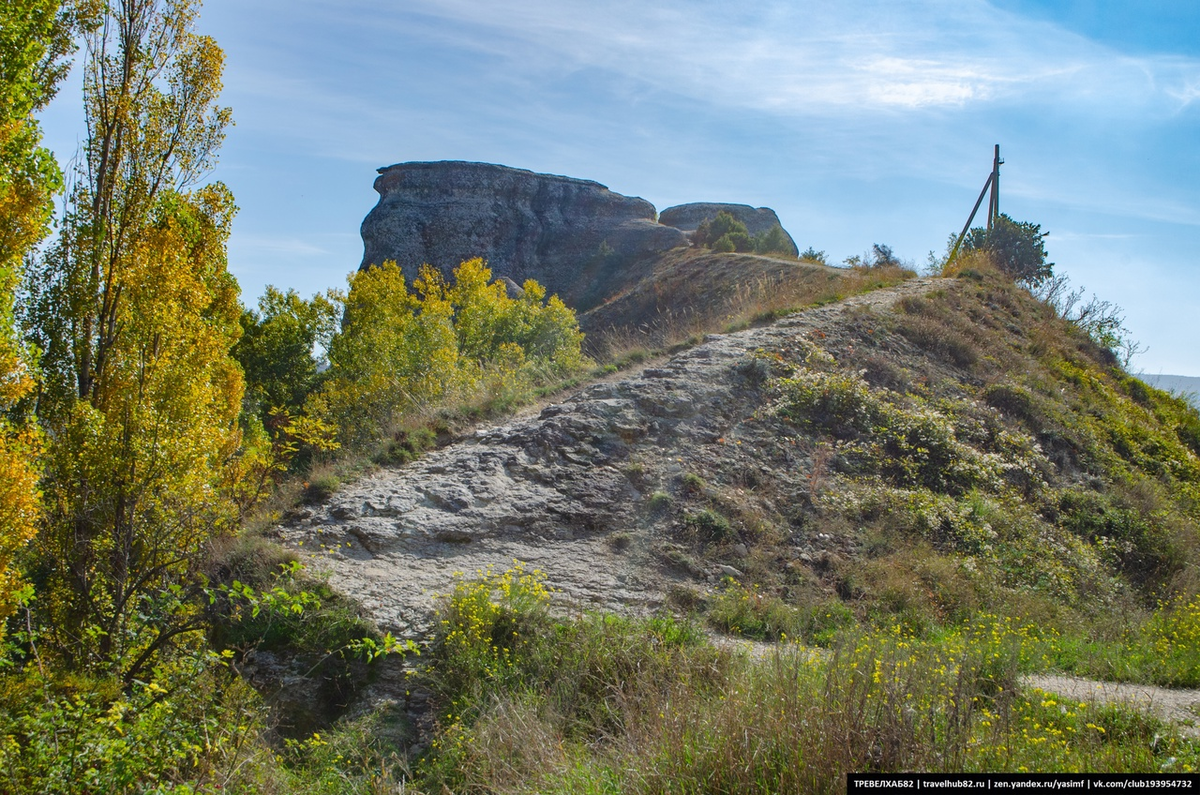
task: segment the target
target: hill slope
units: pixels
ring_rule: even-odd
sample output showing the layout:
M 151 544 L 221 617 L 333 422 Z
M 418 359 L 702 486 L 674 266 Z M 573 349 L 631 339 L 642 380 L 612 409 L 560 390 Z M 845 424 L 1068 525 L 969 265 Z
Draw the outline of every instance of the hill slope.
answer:
M 1194 588 L 1200 479 L 1200 419 L 1180 401 L 1119 373 L 1110 356 L 1023 291 L 991 274 L 968 272 L 955 279 L 922 279 L 793 315 L 766 327 L 707 338 L 704 344 L 622 381 L 595 385 L 537 415 L 485 429 L 402 469 L 380 471 L 279 531 L 285 539 L 310 551 L 339 588 L 356 595 L 384 627 L 415 635 L 426 631 L 434 594 L 447 592 L 453 573 L 522 560 L 545 571 L 550 583 L 576 604 L 624 610 L 703 602 L 727 574 L 799 607 L 893 614 L 919 627 L 988 608 L 1036 614 L 1050 620 L 1122 606 L 1137 608 L 1171 587 Z

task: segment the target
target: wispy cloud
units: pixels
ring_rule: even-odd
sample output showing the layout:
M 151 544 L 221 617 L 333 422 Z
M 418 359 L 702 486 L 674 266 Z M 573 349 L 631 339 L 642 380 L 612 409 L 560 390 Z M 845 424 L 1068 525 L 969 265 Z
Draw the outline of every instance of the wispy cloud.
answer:
M 1172 85 L 1164 89 L 1165 93 L 1178 101 L 1179 105 L 1178 110 L 1183 111 L 1200 98 L 1200 77 L 1193 74 L 1185 74 Z
M 609 96 L 630 106 L 643 102 L 656 107 L 682 100 L 715 113 L 755 112 L 783 124 L 859 124 L 865 119 L 917 120 L 931 113 L 1039 108 L 1129 124 L 1176 114 L 1200 96 L 1200 61 L 1177 57 L 1129 57 L 1050 24 L 1002 11 L 981 0 L 927 0 L 900 5 L 888 0 L 735 4 L 688 0 L 586 2 L 582 0 L 412 0 L 396 5 L 375 0 L 347 0 L 334 6 L 310 0 L 297 0 L 292 17 L 330 32 L 322 41 L 289 42 L 283 29 L 272 57 L 239 68 L 231 99 L 246 130 L 283 128 L 312 153 L 372 165 L 443 148 L 482 157 L 501 147 L 482 145 L 479 132 L 462 126 L 467 115 L 489 125 L 492 142 L 529 135 L 533 118 L 541 129 L 576 136 L 583 120 L 552 90 L 577 76 L 594 74 Z M 332 68 L 311 70 L 309 63 L 329 63 Z M 604 117 L 586 121 L 604 126 Z
M 657 3 L 528 0 L 516 6 L 491 0 L 414 0 L 408 7 L 443 23 L 440 33 L 460 45 L 506 58 L 528 70 L 596 67 L 630 76 L 663 89 L 732 106 L 799 114 L 851 107 L 863 110 L 934 107 L 1034 97 L 1080 104 L 1101 97 L 1106 105 L 1152 105 L 1192 100 L 1200 80 L 1200 62 L 1182 58 L 1126 57 L 1060 28 L 999 10 L 980 0 L 934 0 L 898 5 L 880 0 L 848 0 L 836 3 L 763 3 L 748 11 L 739 5 L 663 0 Z M 393 25 L 408 22 L 392 16 Z
M 250 234 L 239 234 L 233 240 L 232 245 L 240 255 L 259 255 L 309 257 L 325 256 L 330 253 L 327 249 L 301 238 Z
M 1134 239 L 1143 236 L 1138 234 L 1126 233 L 1095 233 L 1071 231 L 1056 231 L 1051 234 L 1055 242 L 1064 241 L 1114 240 L 1123 240 Z

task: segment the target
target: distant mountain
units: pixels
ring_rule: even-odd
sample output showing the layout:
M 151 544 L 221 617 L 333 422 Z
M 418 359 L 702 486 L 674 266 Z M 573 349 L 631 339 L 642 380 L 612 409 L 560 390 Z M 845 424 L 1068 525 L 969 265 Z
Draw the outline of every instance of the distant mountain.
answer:
M 1158 375 L 1143 373 L 1138 376 L 1147 383 L 1160 389 L 1185 396 L 1194 405 L 1200 408 L 1200 377 L 1172 375 Z

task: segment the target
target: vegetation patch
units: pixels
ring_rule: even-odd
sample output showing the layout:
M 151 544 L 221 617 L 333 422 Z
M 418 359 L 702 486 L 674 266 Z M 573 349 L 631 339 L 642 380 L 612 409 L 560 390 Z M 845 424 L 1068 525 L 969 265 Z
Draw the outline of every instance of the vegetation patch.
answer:
M 508 613 L 493 574 L 470 587 L 493 594 L 504 638 L 513 624 L 531 632 L 503 658 L 516 677 L 454 678 L 454 689 L 440 691 L 450 709 L 439 724 L 434 747 L 418 769 L 418 782 L 425 790 L 562 791 L 602 787 L 602 791 L 640 793 L 679 791 L 791 792 L 836 789 L 849 771 L 898 772 L 915 769 L 960 772 L 1195 770 L 1197 748 L 1153 719 L 1124 708 L 1071 702 L 1039 690 L 1023 691 L 1016 686 L 1020 674 L 1046 669 L 1054 657 L 1057 639 L 1034 626 L 983 612 L 928 639 L 897 625 L 867 631 L 827 613 L 829 650 L 822 653 L 788 642 L 764 658 L 713 650 L 695 630 L 670 618 L 634 621 L 595 616 L 547 621 L 541 607 L 530 605 L 530 623 Z M 732 605 L 756 600 L 755 592 L 732 584 L 725 590 Z M 476 633 L 489 648 L 497 625 L 484 619 Z M 456 658 L 442 655 L 435 666 L 445 677 Z M 753 607 L 743 614 L 770 617 L 778 609 Z M 544 665 L 552 660 L 558 675 L 546 682 Z M 441 632 L 460 632 L 461 624 L 453 619 Z M 476 602 L 472 591 L 452 598 Z M 451 604 L 446 615 L 463 615 Z
M 728 518 L 713 510 L 705 508 L 699 511 L 685 513 L 682 520 L 682 524 L 686 534 L 690 537 L 702 542 L 717 544 L 730 541 L 738 537 Z
M 711 625 L 723 631 L 759 640 L 784 641 L 788 639 L 827 647 L 840 631 L 853 625 L 856 621 L 853 612 L 839 600 L 829 600 L 805 607 L 788 604 L 777 596 L 765 593 L 756 585 L 745 586 L 729 579 L 724 582 L 722 590 L 709 603 L 706 615 Z

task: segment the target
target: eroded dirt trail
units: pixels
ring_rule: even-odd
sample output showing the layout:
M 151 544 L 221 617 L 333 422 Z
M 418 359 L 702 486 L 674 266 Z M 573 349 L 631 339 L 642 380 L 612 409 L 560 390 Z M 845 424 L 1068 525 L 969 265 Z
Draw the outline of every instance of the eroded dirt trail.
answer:
M 1024 676 L 1020 683 L 1027 689 L 1035 688 L 1077 702 L 1090 702 L 1104 704 L 1124 704 L 1154 715 L 1177 726 L 1184 735 L 1200 738 L 1200 690 L 1190 689 L 1170 689 L 1151 685 L 1105 682 L 1081 678 L 1053 675 Z

